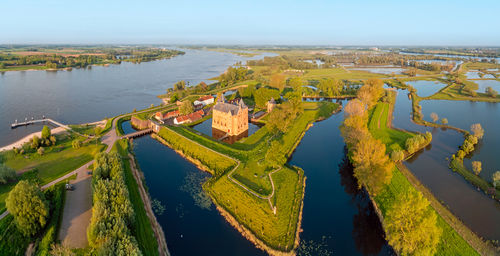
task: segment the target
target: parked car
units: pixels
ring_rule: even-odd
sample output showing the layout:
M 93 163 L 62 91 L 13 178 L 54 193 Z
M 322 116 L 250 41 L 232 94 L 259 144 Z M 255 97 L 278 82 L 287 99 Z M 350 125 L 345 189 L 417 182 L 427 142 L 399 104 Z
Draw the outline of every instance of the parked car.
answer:
M 70 191 L 74 190 L 74 186 L 72 184 L 66 183 L 65 188 L 67 189 L 65 190 L 70 190 Z

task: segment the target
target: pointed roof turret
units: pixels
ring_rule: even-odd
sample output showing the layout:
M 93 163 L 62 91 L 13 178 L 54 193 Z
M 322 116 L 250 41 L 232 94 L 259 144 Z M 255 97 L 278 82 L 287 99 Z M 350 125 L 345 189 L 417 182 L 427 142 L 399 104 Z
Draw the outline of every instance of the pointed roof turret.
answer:
M 239 108 L 246 108 L 247 107 L 243 100 L 244 99 L 240 99 L 240 100 L 238 104 Z

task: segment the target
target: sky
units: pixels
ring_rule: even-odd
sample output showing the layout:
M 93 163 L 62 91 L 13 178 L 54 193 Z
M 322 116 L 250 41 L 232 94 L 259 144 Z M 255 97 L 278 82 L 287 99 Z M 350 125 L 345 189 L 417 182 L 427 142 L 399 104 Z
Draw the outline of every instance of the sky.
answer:
M 371 45 L 397 45 L 476 46 L 500 46 L 500 0 L 450 1 L 446 0 L 394 1 L 390 0 L 366 1 L 357 0 L 349 1 L 292 0 L 222 1 L 217 0 L 195 1 L 187 0 L 169 1 L 89 0 L 85 1 L 41 0 L 2 0 L 0 4 L 1 13 L 0 44 L 50 44 L 57 43 L 80 44 L 126 44 L 230 44 L 253 45 Z

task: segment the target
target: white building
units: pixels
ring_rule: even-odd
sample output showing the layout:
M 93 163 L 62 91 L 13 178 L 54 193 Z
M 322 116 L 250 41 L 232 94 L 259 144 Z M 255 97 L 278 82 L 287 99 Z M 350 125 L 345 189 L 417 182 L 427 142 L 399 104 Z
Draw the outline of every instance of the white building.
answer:
M 215 103 L 214 102 L 214 97 L 210 95 L 206 95 L 208 96 L 203 96 L 198 99 L 199 100 L 194 101 L 194 103 L 192 104 L 197 105 L 202 104 L 204 106 L 211 104 Z

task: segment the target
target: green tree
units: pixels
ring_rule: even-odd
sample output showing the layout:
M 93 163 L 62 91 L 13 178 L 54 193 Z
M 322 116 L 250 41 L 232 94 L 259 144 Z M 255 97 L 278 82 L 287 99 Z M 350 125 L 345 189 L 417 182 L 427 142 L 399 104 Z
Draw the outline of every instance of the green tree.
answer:
M 184 115 L 192 113 L 194 111 L 194 107 L 192 103 L 188 100 L 184 100 L 186 101 L 183 101 L 179 108 L 180 113 Z
M 391 153 L 391 160 L 396 161 L 396 162 L 404 160 L 404 152 L 401 150 L 396 150 L 392 152 Z
M 16 171 L 13 169 L 1 163 L 0 164 L 0 184 L 5 184 L 16 179 Z
M 180 90 L 184 90 L 186 87 L 186 82 L 183 80 L 176 82 L 173 87 L 174 87 L 175 92 L 176 91 Z
M 487 95 L 494 98 L 495 97 L 498 95 L 498 92 L 496 91 L 491 87 L 487 87 L 485 92 L 486 92 Z
M 14 217 L 15 222 L 20 231 L 27 236 L 32 236 L 38 233 L 46 224 L 49 213 L 49 206 L 44 196 L 39 187 L 25 180 L 21 180 L 9 194 L 5 201 L 7 209 Z
M 40 147 L 40 141 L 39 137 L 35 135 L 35 137 L 34 135 L 31 141 L 31 148 L 36 149 L 39 147 Z
M 479 174 L 482 170 L 482 163 L 479 161 L 472 161 L 472 167 L 473 171 L 476 175 L 480 175 Z
M 292 87 L 294 91 L 302 92 L 301 91 L 302 87 L 304 82 L 303 81 L 301 77 L 295 76 L 297 77 L 293 77 L 287 80 L 288 86 Z
M 401 255 L 434 255 L 442 233 L 442 231 L 437 225 L 437 217 L 430 206 L 428 201 L 417 191 L 411 190 L 406 193 L 398 195 L 391 207 L 387 211 L 385 221 L 387 229 L 387 239 L 389 244 Z
M 77 149 L 79 149 L 80 148 L 82 143 L 81 142 L 79 139 L 76 139 L 72 141 L 72 148 Z
M 278 99 L 280 98 L 280 93 L 278 90 L 267 88 L 260 88 L 255 91 L 254 95 L 254 99 L 257 107 L 262 108 L 266 108 L 267 103 L 271 98 Z
M 41 138 L 44 140 L 45 140 L 49 139 L 51 135 L 51 131 L 49 127 L 47 126 L 43 126 L 41 134 Z

